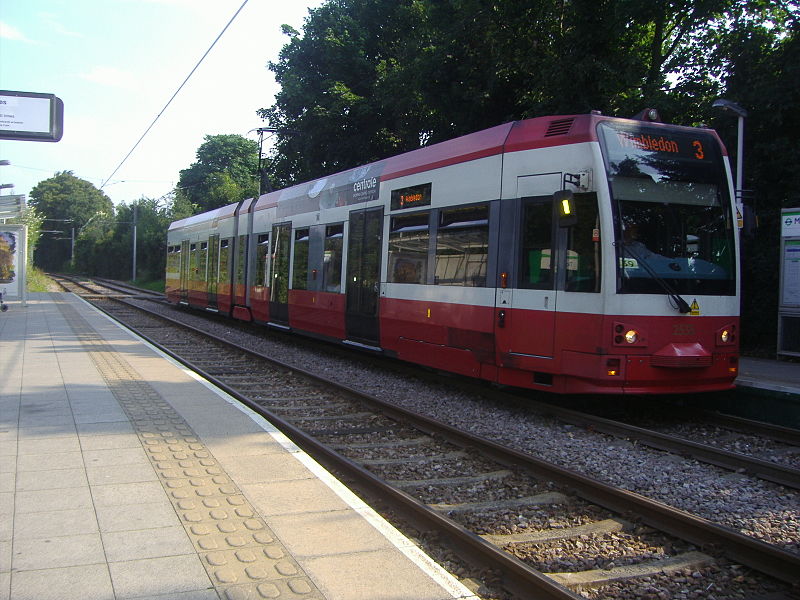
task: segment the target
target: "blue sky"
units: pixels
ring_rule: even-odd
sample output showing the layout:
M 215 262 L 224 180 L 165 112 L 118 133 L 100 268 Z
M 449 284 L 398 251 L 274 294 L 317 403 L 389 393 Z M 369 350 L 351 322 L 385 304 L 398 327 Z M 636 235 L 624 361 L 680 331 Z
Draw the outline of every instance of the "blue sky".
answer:
M 106 183 L 112 173 L 245 0 L 0 0 L 0 89 L 54 94 L 64 101 L 64 135 L 59 143 L 0 140 L 0 159 L 10 160 L 11 166 L 0 166 L 0 183 L 14 183 L 14 189 L 2 193 L 28 194 L 37 183 L 65 169 L 99 187 L 116 203 L 163 196 L 176 186 L 180 170 L 190 166 L 205 135 L 240 134 L 257 141 L 257 135 L 248 131 L 263 125 L 255 110 L 272 105 L 278 87 L 266 65 L 276 58 L 288 39 L 280 32 L 283 22 L 301 30 L 309 9 L 323 4 L 323 0 L 249 0 L 217 44 L 130 158 Z

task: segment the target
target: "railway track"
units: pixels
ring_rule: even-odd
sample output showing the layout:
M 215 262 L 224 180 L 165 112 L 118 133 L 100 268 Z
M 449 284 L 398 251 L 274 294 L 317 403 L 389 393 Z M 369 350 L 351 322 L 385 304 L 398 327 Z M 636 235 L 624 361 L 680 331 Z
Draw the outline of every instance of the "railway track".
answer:
M 703 587 L 718 597 L 762 597 L 769 592 L 787 597 L 800 572 L 800 557 L 638 495 L 615 488 L 350 389 L 344 389 L 286 364 L 255 365 L 257 358 L 243 349 L 228 350 L 227 342 L 209 341 L 201 331 L 191 333 L 202 337 L 189 341 L 187 332 L 173 333 L 159 320 L 135 316 L 136 324 L 129 324 L 269 418 L 303 448 L 407 518 L 422 532 L 434 531 L 446 547 L 455 548 L 458 554 L 490 571 L 481 576 L 520 597 L 575 598 L 577 589 L 590 596 L 659 598 L 667 581 L 691 589 Z M 769 575 L 754 576 L 743 565 Z

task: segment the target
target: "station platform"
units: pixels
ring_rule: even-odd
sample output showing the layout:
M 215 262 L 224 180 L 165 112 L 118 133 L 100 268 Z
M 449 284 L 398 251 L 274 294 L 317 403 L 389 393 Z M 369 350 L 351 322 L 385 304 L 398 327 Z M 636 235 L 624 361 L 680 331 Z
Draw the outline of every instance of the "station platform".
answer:
M 776 360 L 741 357 L 740 362 L 740 372 L 735 385 L 744 388 L 752 388 L 796 395 L 800 395 L 800 363 L 783 360 Z
M 478 599 L 473 593 L 373 511 L 268 423 L 69 293 L 31 293 L 25 306 L 13 301 L 0 317 L 0 600 L 114 600 L 118 599 L 229 600 L 270 598 L 316 600 L 421 600 Z

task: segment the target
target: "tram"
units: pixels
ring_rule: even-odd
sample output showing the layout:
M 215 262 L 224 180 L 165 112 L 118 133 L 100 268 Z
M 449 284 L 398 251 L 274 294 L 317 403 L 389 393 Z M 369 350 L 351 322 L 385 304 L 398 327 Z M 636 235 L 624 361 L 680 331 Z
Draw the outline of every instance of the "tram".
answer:
M 740 271 L 738 238 L 730 168 L 726 150 L 714 130 L 670 125 L 650 119 L 621 119 L 595 113 L 537 118 L 511 122 L 173 222 L 168 231 L 166 294 L 169 302 L 220 313 L 232 318 L 330 340 L 434 368 L 507 385 L 568 394 L 683 393 L 729 389 L 738 373 Z

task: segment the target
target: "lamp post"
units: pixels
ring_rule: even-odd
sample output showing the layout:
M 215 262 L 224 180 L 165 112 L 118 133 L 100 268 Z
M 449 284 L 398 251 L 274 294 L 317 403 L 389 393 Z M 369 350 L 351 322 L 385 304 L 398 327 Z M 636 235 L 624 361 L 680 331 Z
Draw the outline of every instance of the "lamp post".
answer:
M 737 218 L 740 229 L 743 216 L 743 153 L 744 131 L 744 122 L 747 115 L 747 111 L 735 102 L 720 98 L 714 101 L 712 105 L 713 108 L 718 108 L 726 112 L 729 112 L 737 116 L 738 120 L 737 151 L 736 188 L 735 192 L 736 196 Z

